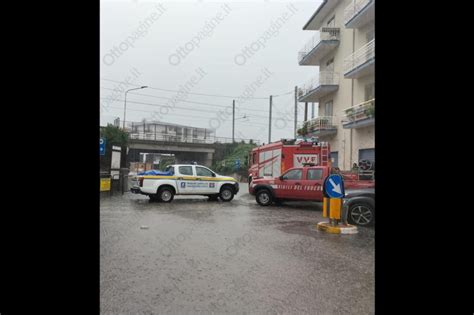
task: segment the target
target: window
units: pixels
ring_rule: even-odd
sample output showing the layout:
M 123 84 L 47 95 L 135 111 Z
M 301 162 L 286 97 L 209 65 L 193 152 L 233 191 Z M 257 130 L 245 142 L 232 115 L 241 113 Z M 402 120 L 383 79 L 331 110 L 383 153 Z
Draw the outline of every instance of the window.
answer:
M 369 31 L 366 33 L 366 37 L 368 43 L 369 42 L 375 38 L 375 30 L 373 29 Z
M 302 170 L 300 169 L 296 169 L 288 172 L 283 176 L 283 179 L 288 180 L 300 180 L 302 177 Z
M 324 109 L 324 115 L 330 117 L 333 115 L 333 102 L 332 100 L 327 102 L 326 102 L 324 106 L 325 106 Z
M 323 171 L 323 169 L 309 169 L 307 175 L 307 180 L 318 180 L 322 179 Z
M 255 164 L 257 161 L 257 154 L 255 153 L 253 153 L 253 157 L 252 164 Z
M 375 82 L 372 82 L 372 83 L 365 85 L 365 101 L 371 100 L 371 99 L 375 98 Z
M 166 167 L 165 172 L 167 172 L 171 174 L 172 175 L 174 175 L 174 167 L 170 165 L 171 166 Z
M 334 71 L 334 58 L 331 59 L 326 62 L 326 71 Z
M 201 176 L 212 177 L 213 175 L 213 173 L 209 170 L 205 168 L 201 167 L 196 167 L 196 174 L 197 176 Z
M 192 166 L 180 166 L 179 169 L 179 173 L 183 175 L 188 175 L 192 176 L 193 174 Z

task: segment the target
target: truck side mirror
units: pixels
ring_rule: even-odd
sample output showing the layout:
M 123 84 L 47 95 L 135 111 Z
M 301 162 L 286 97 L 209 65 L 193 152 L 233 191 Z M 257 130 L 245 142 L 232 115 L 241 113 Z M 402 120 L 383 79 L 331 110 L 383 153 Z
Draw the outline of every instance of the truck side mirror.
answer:
M 279 177 L 280 180 L 284 180 L 284 176 L 282 175 L 280 176 Z
M 216 174 L 214 173 L 212 173 L 212 177 L 216 177 Z

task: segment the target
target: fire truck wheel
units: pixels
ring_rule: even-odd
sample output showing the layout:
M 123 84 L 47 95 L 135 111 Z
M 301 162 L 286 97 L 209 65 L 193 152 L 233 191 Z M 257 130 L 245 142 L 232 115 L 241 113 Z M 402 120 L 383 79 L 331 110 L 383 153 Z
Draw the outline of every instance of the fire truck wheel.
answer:
M 273 201 L 273 197 L 270 191 L 266 189 L 261 189 L 263 190 L 259 190 L 256 195 L 256 200 L 259 205 L 263 206 L 267 206 L 271 205 L 272 201 Z

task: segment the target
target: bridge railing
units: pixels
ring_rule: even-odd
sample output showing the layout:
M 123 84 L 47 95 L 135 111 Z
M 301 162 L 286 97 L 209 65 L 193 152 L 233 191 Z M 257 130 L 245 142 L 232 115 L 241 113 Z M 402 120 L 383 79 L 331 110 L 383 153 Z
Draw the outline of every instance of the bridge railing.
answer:
M 167 142 L 190 143 L 202 143 L 206 144 L 223 143 L 231 143 L 233 142 L 232 138 L 211 136 L 206 138 L 202 137 L 193 137 L 181 135 L 171 134 L 167 134 L 147 133 L 141 132 L 139 133 L 129 133 L 129 138 L 139 140 L 160 141 Z M 254 143 L 258 145 L 260 144 L 260 140 L 237 138 L 233 141 L 239 143 L 243 141 L 245 143 Z

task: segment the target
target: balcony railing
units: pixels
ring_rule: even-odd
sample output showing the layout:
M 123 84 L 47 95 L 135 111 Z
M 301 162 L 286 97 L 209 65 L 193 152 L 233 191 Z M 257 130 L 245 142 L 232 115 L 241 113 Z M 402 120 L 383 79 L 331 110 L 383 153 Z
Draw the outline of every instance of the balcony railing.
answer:
M 346 24 L 350 21 L 358 14 L 369 4 L 375 0 L 356 0 L 348 6 L 344 11 L 344 23 Z
M 375 116 L 375 99 L 372 99 L 361 103 L 353 107 L 348 108 L 344 112 L 345 115 L 342 121 L 344 127 L 352 128 L 357 127 L 361 127 L 373 124 Z
M 321 71 L 318 78 L 313 78 L 307 82 L 301 87 L 299 92 L 299 96 L 303 97 L 304 96 L 310 92 L 318 88 L 319 87 L 327 85 L 338 85 L 339 83 L 339 76 L 337 73 L 330 71 Z
M 322 136 L 335 133 L 337 132 L 337 127 L 335 123 L 336 120 L 334 116 L 319 116 L 311 120 L 307 121 L 300 125 L 300 127 L 298 130 L 298 134 L 305 136 Z
M 344 63 L 344 72 L 346 75 L 350 72 L 355 70 L 365 64 L 375 59 L 375 39 L 373 39 L 352 54 L 345 58 Z
M 310 39 L 299 53 L 298 56 L 298 62 L 301 63 L 303 59 L 311 53 L 315 51 L 317 46 L 321 47 L 325 42 L 330 41 L 339 41 L 340 37 L 340 29 L 331 27 L 323 27 L 320 32 L 318 32 Z

